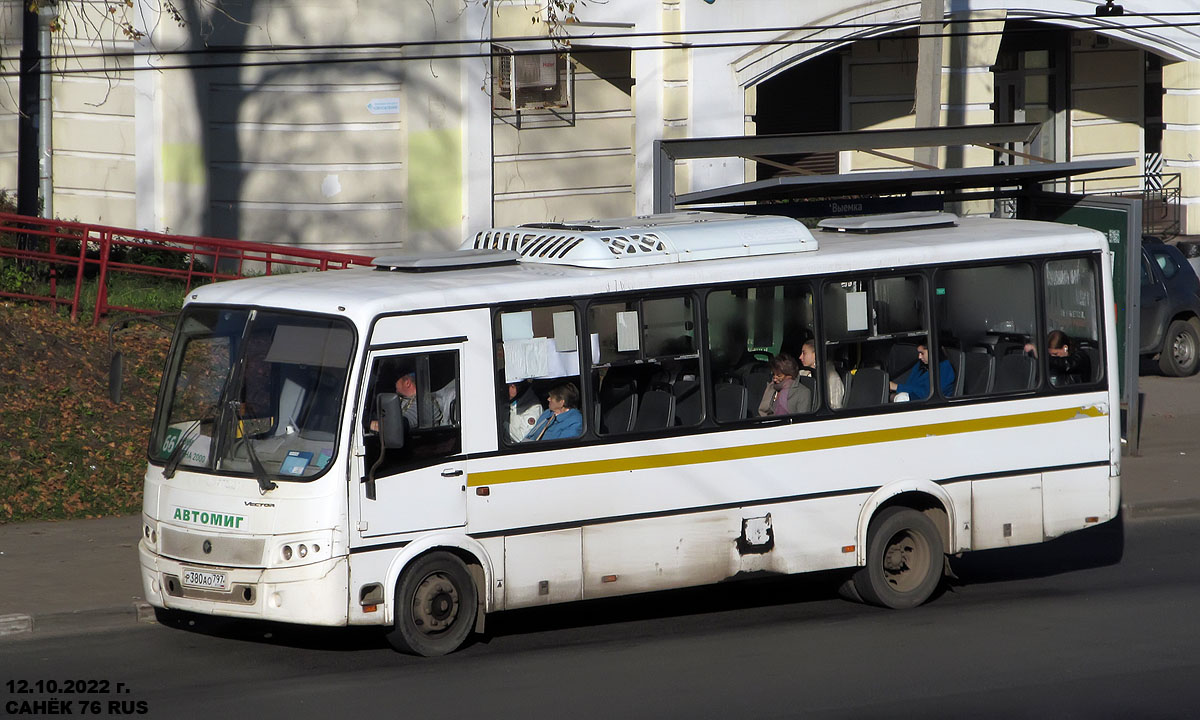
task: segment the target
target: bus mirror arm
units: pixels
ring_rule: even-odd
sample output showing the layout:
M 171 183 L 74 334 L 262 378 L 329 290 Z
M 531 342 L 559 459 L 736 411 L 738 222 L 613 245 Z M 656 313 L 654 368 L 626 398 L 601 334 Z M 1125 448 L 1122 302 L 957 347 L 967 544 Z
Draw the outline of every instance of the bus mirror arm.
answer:
M 173 332 L 173 327 L 163 322 L 162 318 L 173 318 L 178 317 L 179 313 L 165 313 L 152 316 L 144 316 L 140 315 L 128 316 L 115 320 L 110 324 L 109 333 L 109 348 L 110 356 L 109 379 L 109 393 L 110 401 L 114 404 L 119 404 L 122 393 L 124 361 L 122 352 L 115 350 L 115 341 L 114 334 L 118 331 L 137 321 L 148 322 L 161 329 L 169 335 Z
M 121 400 L 124 362 L 122 351 L 116 351 L 111 354 L 109 372 L 109 393 L 110 401 L 114 404 L 119 404 Z

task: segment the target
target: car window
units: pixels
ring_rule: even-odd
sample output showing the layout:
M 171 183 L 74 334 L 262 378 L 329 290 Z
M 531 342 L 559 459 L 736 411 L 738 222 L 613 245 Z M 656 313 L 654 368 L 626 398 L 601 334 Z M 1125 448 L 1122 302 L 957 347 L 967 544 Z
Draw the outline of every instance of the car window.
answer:
M 1141 265 L 1141 282 L 1142 286 L 1148 286 L 1154 283 L 1153 274 L 1148 261 L 1144 256 Z
M 1179 270 L 1177 262 L 1168 253 L 1160 251 L 1151 251 L 1154 258 L 1167 280 L 1173 279 Z

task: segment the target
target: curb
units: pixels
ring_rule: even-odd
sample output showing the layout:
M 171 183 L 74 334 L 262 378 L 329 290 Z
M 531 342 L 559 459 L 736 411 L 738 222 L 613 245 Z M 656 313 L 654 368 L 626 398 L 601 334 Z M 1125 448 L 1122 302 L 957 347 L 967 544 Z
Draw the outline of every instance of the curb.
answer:
M 1130 519 L 1143 519 L 1177 517 L 1200 515 L 1200 500 L 1180 500 L 1172 502 L 1150 502 L 1133 505 L 1123 504 L 1122 509 L 1126 517 Z
M 131 623 L 156 623 L 156 618 L 153 607 L 144 601 L 135 601 L 129 605 L 116 606 L 37 616 L 19 613 L 0 616 L 0 643 L 36 635 L 40 638 L 80 634 L 127 627 Z

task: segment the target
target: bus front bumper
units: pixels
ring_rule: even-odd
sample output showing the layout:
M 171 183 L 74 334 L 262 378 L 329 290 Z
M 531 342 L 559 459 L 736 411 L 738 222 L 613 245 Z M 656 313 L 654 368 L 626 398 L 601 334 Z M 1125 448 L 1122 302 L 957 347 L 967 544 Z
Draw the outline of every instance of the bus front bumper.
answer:
M 144 596 L 152 606 L 205 614 L 313 625 L 338 626 L 347 625 L 348 585 L 348 562 L 345 556 L 290 568 L 241 568 L 208 566 L 177 561 L 155 554 L 144 540 L 138 544 Z M 203 588 L 196 585 L 196 578 L 211 582 L 213 588 Z

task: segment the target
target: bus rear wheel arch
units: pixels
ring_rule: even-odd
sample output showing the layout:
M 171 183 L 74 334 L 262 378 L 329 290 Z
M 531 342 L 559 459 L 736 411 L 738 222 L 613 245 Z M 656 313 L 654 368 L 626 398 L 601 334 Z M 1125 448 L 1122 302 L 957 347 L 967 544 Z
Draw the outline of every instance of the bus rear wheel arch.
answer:
M 400 574 L 395 591 L 393 628 L 387 635 L 387 640 L 398 651 L 428 657 L 445 655 L 459 648 L 475 628 L 478 609 L 478 588 L 466 563 L 455 554 L 444 551 L 434 551 L 418 557 Z
M 875 605 L 896 609 L 906 609 L 918 606 L 930 598 L 941 582 L 944 565 L 944 539 L 936 524 L 927 513 L 906 506 L 891 506 L 881 510 L 869 523 L 865 564 L 852 575 L 843 594 Z

